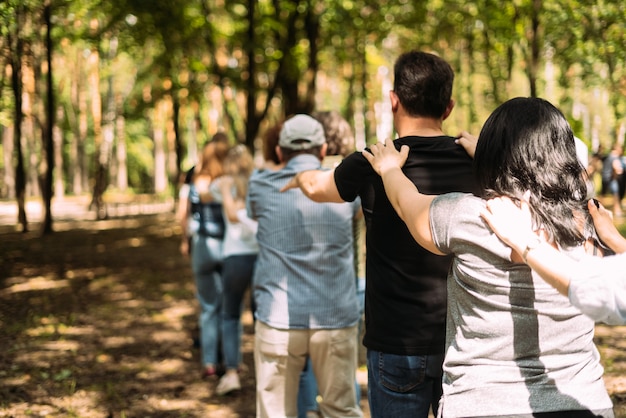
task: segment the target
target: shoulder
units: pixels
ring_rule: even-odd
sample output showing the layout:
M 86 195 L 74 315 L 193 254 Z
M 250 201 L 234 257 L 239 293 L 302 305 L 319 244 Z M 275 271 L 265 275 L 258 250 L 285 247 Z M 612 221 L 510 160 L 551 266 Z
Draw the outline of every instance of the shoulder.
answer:
M 453 192 L 439 195 L 433 200 L 431 207 L 442 213 L 452 211 L 457 219 L 473 218 L 477 214 L 485 207 L 485 201 L 482 199 L 472 194 L 468 193 Z
M 364 181 L 364 176 L 376 174 L 371 165 L 363 155 L 361 151 L 356 151 L 345 158 L 336 166 L 334 176 L 336 181 L 346 179 Z
M 430 211 L 430 220 L 432 229 L 440 231 L 450 231 L 445 234 L 455 235 L 461 231 L 471 231 L 471 233 L 479 234 L 486 229 L 485 223 L 480 216 L 480 212 L 485 206 L 484 200 L 468 193 L 455 193 L 457 192 L 438 195 L 431 204 Z

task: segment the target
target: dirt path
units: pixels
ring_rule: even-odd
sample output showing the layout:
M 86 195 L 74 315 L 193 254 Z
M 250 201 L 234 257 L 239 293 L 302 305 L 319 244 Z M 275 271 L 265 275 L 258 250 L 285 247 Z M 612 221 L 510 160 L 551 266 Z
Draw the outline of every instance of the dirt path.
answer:
M 216 382 L 200 379 L 198 352 L 193 343 L 196 321 L 196 306 L 189 263 L 178 254 L 179 232 L 175 226 L 172 213 L 125 217 L 103 221 L 81 220 L 64 220 L 55 222 L 55 234 L 41 238 L 35 231 L 25 234 L 14 232 L 13 227 L 0 226 L 0 417 L 177 417 L 248 418 L 254 416 L 254 381 L 252 362 L 253 339 L 249 311 L 245 314 L 244 360 L 250 370 L 242 376 L 243 389 L 238 395 L 222 397 L 213 394 Z M 626 328 L 598 326 L 597 339 L 606 369 L 606 381 L 617 405 L 617 417 L 626 417 Z M 366 380 L 362 369 L 359 378 L 364 391 Z M 362 407 L 369 417 L 367 403 L 363 395 Z

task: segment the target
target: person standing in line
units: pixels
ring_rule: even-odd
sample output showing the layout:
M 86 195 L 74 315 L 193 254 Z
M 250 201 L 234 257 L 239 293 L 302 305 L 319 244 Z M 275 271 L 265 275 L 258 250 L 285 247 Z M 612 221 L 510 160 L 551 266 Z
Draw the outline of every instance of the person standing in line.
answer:
M 321 123 L 323 127 L 327 145 L 327 151 L 322 163 L 322 168 L 331 169 L 340 163 L 342 159 L 354 152 L 356 148 L 356 141 L 350 125 L 337 111 L 314 111 L 311 116 Z M 318 390 L 310 359 L 308 359 L 301 376 L 298 397 L 298 418 L 318 417 L 319 409 L 317 402 Z M 359 314 L 363 316 L 363 294 L 361 290 L 359 273 L 364 265 L 364 254 L 362 246 L 361 233 L 364 227 L 362 214 L 354 219 L 353 225 L 355 256 L 355 278 L 357 285 L 357 295 L 359 299 Z M 361 391 L 359 383 L 355 379 L 355 388 L 357 392 L 357 404 L 361 399 Z M 359 320 L 359 333 L 363 322 Z M 360 345 L 360 336 L 357 336 Z
M 203 147 L 200 164 L 194 170 L 189 189 L 187 207 L 180 215 L 180 221 L 187 220 L 188 225 L 183 226 L 184 232 L 181 243 L 181 253 L 191 255 L 191 262 L 196 288 L 196 294 L 200 307 L 199 323 L 200 333 L 200 345 L 203 377 L 213 377 L 217 375 L 220 327 L 219 319 L 221 306 L 222 286 L 220 273 L 222 258 L 222 241 L 225 228 L 221 204 L 216 202 L 210 189 L 211 183 L 223 174 L 223 162 L 230 146 L 224 141 L 211 141 Z
M 363 417 L 356 400 L 354 380 L 356 370 L 358 306 L 355 284 L 353 258 L 352 220 L 359 212 L 358 204 L 315 204 L 298 191 L 281 193 L 280 188 L 299 171 L 319 168 L 326 151 L 326 142 L 322 125 L 310 116 L 299 114 L 287 120 L 280 131 L 277 153 L 281 162 L 287 163 L 281 169 L 257 171 L 251 177 L 248 191 L 247 204 L 249 216 L 258 221 L 259 254 L 253 280 L 254 297 L 256 305 L 255 340 L 255 365 L 257 384 L 257 417 L 295 417 L 297 413 L 298 384 L 306 359 L 310 357 L 321 396 L 320 411 L 324 417 Z
M 613 197 L 613 215 L 620 218 L 623 214 L 621 202 L 620 187 L 624 173 L 624 169 L 621 158 L 623 153 L 623 149 L 622 145 L 616 142 L 611 149 L 610 153 L 606 157 L 603 162 L 602 174 L 603 190 Z
M 251 283 L 258 251 L 258 244 L 256 240 L 257 223 L 248 217 L 245 205 L 249 178 L 254 168 L 254 162 L 251 154 L 244 145 L 238 145 L 230 149 L 224 161 L 224 175 L 215 180 L 211 186 L 215 199 L 222 202 L 225 225 L 225 234 L 223 244 L 222 283 L 223 293 L 221 309 L 221 331 L 222 351 L 226 370 L 216 388 L 216 394 L 223 395 L 241 389 L 239 374 L 242 363 L 241 343 L 242 331 L 241 317 L 243 306 L 243 299 Z M 254 306 L 250 307 L 254 312 Z
M 448 277 L 448 306 L 443 388 L 439 414 L 441 418 L 502 416 L 522 418 L 614 418 L 612 403 L 604 384 L 599 354 L 594 343 L 594 322 L 570 304 L 569 300 L 531 272 L 525 264 L 541 243 L 539 239 L 526 241 L 521 253 L 514 252 L 495 235 L 481 217 L 489 198 L 500 196 L 521 200 L 526 193 L 535 210 L 532 217 L 534 227 L 543 230 L 551 243 L 564 249 L 571 258 L 579 259 L 595 247 L 594 230 L 587 208 L 585 170 L 577 159 L 572 131 L 563 114 L 544 99 L 519 97 L 505 102 L 490 115 L 482 128 L 474 157 L 474 174 L 481 191 L 478 195 L 454 193 L 435 196 L 425 194 L 406 177 L 401 168 L 410 150 L 405 144 L 399 149 L 379 143 L 362 153 L 380 175 L 390 202 L 417 242 L 435 254 L 452 254 L 454 258 Z
M 333 171 L 312 170 L 299 173 L 282 189 L 299 188 L 315 202 L 337 202 L 352 201 L 360 197 L 366 224 L 365 336 L 363 342 L 367 349 L 368 399 L 372 418 L 428 417 L 430 408 L 436 416 L 441 393 L 442 365 L 444 355 L 446 308 L 446 278 L 452 258 L 434 255 L 417 244 L 387 198 L 381 179 L 359 151 L 345 158 Z M 468 192 L 478 191 L 472 175 L 472 160 L 454 138 L 443 133 L 443 123 L 455 105 L 451 98 L 454 74 L 449 64 L 438 56 L 420 51 L 412 51 L 401 55 L 394 65 L 394 88 L 390 93 L 395 129 L 399 137 L 392 142 L 397 146 L 406 145 L 410 147 L 409 159 L 403 169 L 412 182 L 427 194 L 440 194 L 453 191 Z
M 615 325 L 626 325 L 626 240 L 616 228 L 611 213 L 597 199 L 590 199 L 586 205 L 592 218 L 598 236 L 602 244 L 618 255 L 614 256 L 603 248 L 595 256 L 589 255 L 579 260 L 572 259 L 548 243 L 542 231 L 533 227 L 532 218 L 532 210 L 528 201 L 530 196 L 527 191 L 516 205 L 509 197 L 496 197 L 488 200 L 485 209 L 480 214 L 496 235 L 519 255 L 523 253 L 530 242 L 538 242 L 537 246 L 528 251 L 526 255 L 526 264 L 563 295 L 568 297 L 571 304 L 595 321 Z M 466 150 L 470 156 L 474 155 L 477 143 L 477 138 L 465 132 L 458 141 Z

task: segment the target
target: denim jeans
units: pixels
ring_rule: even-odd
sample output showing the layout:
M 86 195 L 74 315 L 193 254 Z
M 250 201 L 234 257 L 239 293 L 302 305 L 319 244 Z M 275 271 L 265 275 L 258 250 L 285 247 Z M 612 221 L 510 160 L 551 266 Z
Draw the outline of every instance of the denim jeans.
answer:
M 222 274 L 223 291 L 222 308 L 221 312 L 222 316 L 222 347 L 226 369 L 237 369 L 242 362 L 241 345 L 242 327 L 241 320 L 241 316 L 243 304 L 243 298 L 247 289 L 250 285 L 254 270 L 255 263 L 257 258 L 256 254 L 231 255 L 224 259 Z
M 200 332 L 201 360 L 203 365 L 218 364 L 218 351 L 220 328 L 220 315 L 222 295 L 222 284 L 219 270 L 221 266 L 222 256 L 222 241 L 195 233 L 192 237 L 191 261 L 196 287 L 196 294 L 200 308 L 199 322 Z
M 442 394 L 442 372 L 443 354 L 411 356 L 388 354 L 368 349 L 367 355 L 368 375 L 368 399 L 372 418 L 400 418 L 404 417 L 419 418 L 427 418 L 432 405 L 433 414 L 437 416 L 438 403 Z

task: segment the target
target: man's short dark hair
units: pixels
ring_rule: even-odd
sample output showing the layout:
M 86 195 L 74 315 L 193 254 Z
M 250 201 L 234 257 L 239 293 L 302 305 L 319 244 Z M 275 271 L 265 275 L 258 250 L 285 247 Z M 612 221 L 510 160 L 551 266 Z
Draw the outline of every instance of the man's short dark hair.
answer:
M 418 116 L 439 118 L 443 116 L 450 101 L 454 79 L 454 73 L 450 65 L 443 59 L 433 54 L 419 51 L 411 51 L 401 55 L 397 60 L 394 67 L 394 91 L 402 105 L 410 116 L 417 117 Z

